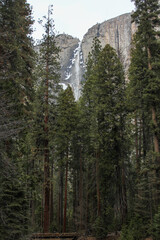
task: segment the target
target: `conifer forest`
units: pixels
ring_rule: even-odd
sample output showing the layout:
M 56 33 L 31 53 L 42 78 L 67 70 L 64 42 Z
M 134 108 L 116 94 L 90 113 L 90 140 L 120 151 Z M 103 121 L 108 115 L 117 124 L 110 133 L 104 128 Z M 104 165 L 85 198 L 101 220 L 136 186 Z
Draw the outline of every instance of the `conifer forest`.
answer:
M 69 86 L 64 90 L 60 84 L 60 63 L 59 58 L 60 48 L 56 46 L 55 37 L 54 15 L 51 8 L 41 23 L 45 31 L 39 45 L 39 50 L 35 52 L 35 45 L 31 35 L 33 23 L 32 10 L 26 0 L 0 0 L 0 240 L 30 240 L 32 233 L 63 233 L 76 232 L 82 235 L 95 237 L 99 239 L 106 239 L 109 233 L 119 233 L 119 240 L 142 240 L 146 239 L 159 240 L 160 236 L 160 17 L 160 8 L 158 0 L 132 0 L 135 5 L 135 10 L 132 14 L 132 21 L 136 23 L 137 29 L 133 37 L 130 58 L 130 66 L 128 72 L 124 74 L 122 54 L 117 52 L 108 44 L 103 49 L 98 38 L 94 38 L 91 51 L 88 56 L 80 98 L 76 101 L 71 87 Z

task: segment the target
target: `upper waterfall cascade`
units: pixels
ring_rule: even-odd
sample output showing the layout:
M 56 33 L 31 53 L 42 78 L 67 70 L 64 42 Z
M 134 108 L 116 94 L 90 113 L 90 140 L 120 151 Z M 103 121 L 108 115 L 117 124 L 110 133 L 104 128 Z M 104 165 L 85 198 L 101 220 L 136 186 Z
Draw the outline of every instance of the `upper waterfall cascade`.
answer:
M 83 77 L 84 67 L 85 67 L 84 65 L 83 56 L 81 48 L 81 42 L 79 42 L 78 45 L 73 52 L 73 56 L 70 60 L 70 64 L 67 68 L 65 73 L 65 77 L 64 84 L 66 81 L 66 85 L 68 85 L 69 83 L 73 90 L 76 102 L 78 100 L 80 96 L 81 86 L 81 82 Z M 63 85 L 64 89 L 66 88 Z

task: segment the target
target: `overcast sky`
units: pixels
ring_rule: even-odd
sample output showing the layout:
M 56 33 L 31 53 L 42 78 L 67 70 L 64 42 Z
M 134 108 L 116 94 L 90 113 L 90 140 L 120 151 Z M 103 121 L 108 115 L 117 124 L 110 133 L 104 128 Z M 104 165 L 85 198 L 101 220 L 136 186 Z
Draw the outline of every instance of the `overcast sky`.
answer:
M 37 22 L 39 18 L 42 19 L 42 16 L 47 15 L 48 7 L 49 5 L 53 5 L 54 12 L 53 17 L 55 24 L 56 33 L 65 33 L 77 37 L 81 40 L 83 36 L 87 31 L 91 27 L 97 23 L 100 23 L 104 21 L 122 14 L 130 12 L 134 9 L 134 3 L 129 0 L 26 0 L 33 8 L 33 14 L 35 21 L 34 27 L 35 31 L 33 35 L 35 39 L 40 39 L 43 31 L 41 26 Z

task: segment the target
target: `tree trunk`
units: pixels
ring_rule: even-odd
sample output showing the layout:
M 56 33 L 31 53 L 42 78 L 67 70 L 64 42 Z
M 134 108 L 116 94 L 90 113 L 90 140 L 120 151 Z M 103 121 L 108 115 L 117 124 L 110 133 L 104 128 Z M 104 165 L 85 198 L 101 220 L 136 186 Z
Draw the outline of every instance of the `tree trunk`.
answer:
M 159 154 L 159 142 L 156 132 L 156 130 L 154 130 L 153 136 L 154 148 L 155 153 Z M 157 128 L 158 124 L 157 125 L 156 112 L 155 108 L 152 104 L 151 108 L 152 120 L 152 121 L 155 129 Z M 151 53 L 149 48 L 147 48 L 148 56 L 148 69 L 151 70 L 152 70 L 151 61 Z
M 80 150 L 80 172 L 79 187 L 79 198 L 80 212 L 80 230 L 84 229 L 83 228 L 83 178 L 82 163 L 81 148 Z
M 67 192 L 68 178 L 68 152 L 67 154 L 66 165 L 66 169 L 65 184 L 65 194 L 64 209 L 64 215 L 63 228 L 63 232 L 66 232 L 66 219 L 67 205 Z
M 31 205 L 32 219 L 32 226 L 35 226 L 35 201 L 33 196 L 33 192 L 32 191 L 32 196 Z
M 147 140 L 146 135 L 148 135 L 148 133 L 146 133 L 145 126 L 144 112 L 142 115 L 142 129 L 143 137 L 142 135 L 143 143 L 143 160 L 145 160 L 147 152 L 147 148 L 148 149 L 146 142 L 147 144 Z
M 156 113 L 156 109 L 154 105 L 153 106 L 153 102 L 151 106 L 151 110 L 152 122 L 154 127 L 153 134 L 153 138 L 154 150 L 157 155 L 156 158 L 156 162 L 155 160 L 156 164 L 160 161 L 159 152 L 159 140 L 157 134 L 157 126 L 158 128 Z M 157 198 L 158 193 L 157 190 L 159 190 L 159 184 L 157 184 L 157 188 L 154 192 L 154 186 L 153 189 L 154 193 L 153 194 L 153 199 L 156 207 L 157 204 L 158 206 L 158 196 Z M 148 46 L 147 50 L 148 56 L 148 69 L 151 70 L 152 70 L 151 59 L 151 52 Z M 156 173 L 153 173 L 155 177 L 155 186 L 156 184 L 156 180 L 157 176 L 159 179 L 159 175 L 157 171 L 154 172 Z
M 139 159 L 141 159 L 142 151 L 142 119 L 140 119 L 140 123 L 139 136 Z M 140 161 L 139 163 L 139 171 L 140 169 Z
M 50 188 L 49 171 L 49 153 L 48 146 L 48 142 L 46 139 L 45 144 L 45 151 L 44 168 L 44 227 L 43 229 L 44 233 L 49 232 L 50 214 L 49 203 L 50 205 Z
M 58 220 L 59 228 L 59 232 L 62 232 L 63 228 L 62 230 L 63 222 L 63 173 L 62 166 L 59 171 L 59 192 L 58 207 Z
M 137 116 L 135 116 L 135 140 L 136 154 L 136 166 L 137 174 L 139 174 L 140 168 L 140 161 L 139 163 L 140 159 L 139 161 L 138 147 L 138 127 L 137 120 Z
M 158 138 L 155 130 L 154 132 L 153 140 L 154 142 L 154 151 L 157 153 L 159 153 L 159 143 Z M 156 112 L 154 107 L 152 105 L 151 109 L 152 115 L 152 119 L 154 126 L 154 128 L 157 128 L 158 126 L 156 118 Z
M 87 180 L 86 187 L 86 204 L 85 219 L 85 230 L 87 233 L 88 230 L 88 226 L 89 218 L 88 214 L 89 216 L 89 178 L 88 174 L 89 176 L 88 172 L 88 168 L 87 171 L 87 178 L 86 182 Z
M 41 215 L 41 227 L 43 230 L 44 222 L 44 186 L 42 189 L 42 194 L 41 207 L 42 208 Z
M 50 211 L 49 207 L 50 201 L 50 183 L 49 176 L 50 178 L 49 169 L 49 150 L 48 131 L 48 97 L 49 79 L 49 66 L 48 53 L 47 51 L 46 67 L 46 71 L 45 90 L 45 108 L 44 127 L 45 138 L 44 145 L 44 225 L 43 229 L 44 233 L 49 232 L 49 227 L 50 219 L 49 221 L 50 215 Z M 49 48 L 49 42 L 48 44 L 48 48 Z M 48 51 L 48 49 L 46 50 Z M 48 33 L 49 35 L 49 32 Z
M 51 225 L 52 223 L 53 225 L 53 215 L 54 217 L 53 210 L 53 163 L 52 161 L 51 172 L 51 177 L 50 192 L 50 227 Z
M 75 230 L 76 230 L 76 215 L 77 201 L 77 171 L 74 171 L 73 180 L 73 222 Z
M 96 152 L 96 183 L 97 197 L 97 216 L 100 216 L 100 206 L 101 208 L 100 203 L 100 195 L 99 180 L 99 162 L 98 164 L 99 157 L 97 151 Z
M 122 170 L 122 223 L 125 223 L 128 210 L 127 201 L 127 196 L 126 191 L 127 193 L 126 188 L 126 179 L 125 174 L 124 163 L 123 161 Z

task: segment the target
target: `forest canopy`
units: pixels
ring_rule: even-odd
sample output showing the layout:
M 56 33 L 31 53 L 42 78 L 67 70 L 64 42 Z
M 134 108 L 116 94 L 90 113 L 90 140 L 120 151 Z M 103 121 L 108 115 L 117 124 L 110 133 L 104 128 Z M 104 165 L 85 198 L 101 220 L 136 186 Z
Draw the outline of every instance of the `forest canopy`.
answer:
M 106 239 L 109 232 L 120 232 L 119 240 L 141 240 L 150 236 L 155 240 L 160 239 L 160 75 L 160 17 L 159 0 L 134 0 L 135 10 L 132 15 L 132 20 L 136 25 L 136 32 L 133 37 L 130 58 L 130 66 L 128 72 L 124 72 L 123 60 L 120 54 L 108 44 L 103 48 L 98 36 L 92 40 L 92 48 L 87 59 L 80 98 L 75 102 L 74 91 L 70 85 L 64 90 L 61 84 L 60 67 L 60 49 L 57 45 L 55 31 L 53 9 L 49 8 L 47 15 L 42 22 L 45 32 L 36 52 L 33 39 L 31 35 L 33 23 L 30 5 L 24 0 L 0 0 L 0 129 L 0 238 L 4 240 L 28 240 L 33 233 L 64 232 L 74 232 Z

